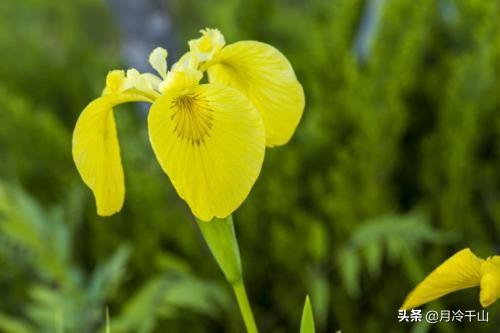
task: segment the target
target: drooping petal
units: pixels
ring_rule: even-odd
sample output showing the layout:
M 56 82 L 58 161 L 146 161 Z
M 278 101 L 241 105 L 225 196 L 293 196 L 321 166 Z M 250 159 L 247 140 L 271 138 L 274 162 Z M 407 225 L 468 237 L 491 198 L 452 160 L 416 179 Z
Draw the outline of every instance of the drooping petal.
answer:
M 301 118 L 305 102 L 304 93 L 301 85 L 298 81 L 290 64 L 283 54 L 273 47 L 264 43 L 253 41 L 241 41 L 224 47 L 215 58 L 214 64 L 208 67 L 210 82 L 216 82 L 231 86 L 241 91 L 248 97 L 258 110 L 263 118 L 266 131 L 266 140 L 267 146 L 283 145 L 290 140 Z
M 225 218 L 238 208 L 248 195 L 260 172 L 263 161 L 265 148 L 265 134 L 262 120 L 257 110 L 240 92 L 232 88 L 217 84 L 203 84 L 192 88 L 182 95 L 166 94 L 156 100 L 149 112 L 148 124 L 151 144 L 162 168 L 169 177 L 180 197 L 186 201 L 195 216 L 204 221 L 208 221 L 214 217 Z
M 98 214 L 102 216 L 109 216 L 119 211 L 123 204 L 125 192 L 124 179 L 116 127 L 112 108 L 118 104 L 135 101 L 152 102 L 146 97 L 138 94 L 123 93 L 119 94 L 109 94 L 92 101 L 82 112 L 76 124 L 73 135 L 72 155 L 77 168 L 84 182 L 94 193 Z
M 482 275 L 480 283 L 480 302 L 483 307 L 487 307 L 494 303 L 500 296 L 500 256 L 495 256 L 487 259 L 482 266 Z
M 479 285 L 481 276 L 481 267 L 484 260 L 479 258 L 468 249 L 463 249 L 448 259 L 427 276 L 407 297 L 401 308 L 406 309 L 414 308 L 443 296 L 452 292 L 472 287 Z

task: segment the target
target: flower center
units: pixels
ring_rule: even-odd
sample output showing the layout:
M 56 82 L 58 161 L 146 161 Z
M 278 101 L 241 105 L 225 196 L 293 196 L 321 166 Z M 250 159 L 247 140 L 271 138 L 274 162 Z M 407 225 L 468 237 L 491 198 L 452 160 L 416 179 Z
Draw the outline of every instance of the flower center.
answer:
M 213 117 L 213 110 L 209 108 L 207 101 L 196 94 L 190 94 L 177 97 L 172 102 L 172 109 L 174 110 L 171 117 L 175 124 L 175 128 L 174 130 L 178 137 L 184 140 L 188 140 L 193 145 L 199 145 L 203 143 L 207 137 L 210 137 L 210 130 L 212 129 Z

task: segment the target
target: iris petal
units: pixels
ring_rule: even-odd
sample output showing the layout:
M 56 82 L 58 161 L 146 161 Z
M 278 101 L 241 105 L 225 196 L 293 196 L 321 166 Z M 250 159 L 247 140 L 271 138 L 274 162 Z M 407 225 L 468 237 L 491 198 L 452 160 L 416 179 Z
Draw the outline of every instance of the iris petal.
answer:
M 443 296 L 452 292 L 472 287 L 479 285 L 481 276 L 481 267 L 484 261 L 476 256 L 468 249 L 464 249 L 451 257 L 433 271 L 409 294 L 401 308 L 406 309 L 414 308 Z
M 124 179 L 115 121 L 112 108 L 119 104 L 135 101 L 152 101 L 140 94 L 122 93 L 120 94 L 109 94 L 92 101 L 82 112 L 76 124 L 73 135 L 72 155 L 77 168 L 84 182 L 93 192 L 95 198 L 98 214 L 102 216 L 109 216 L 119 211 L 123 204 L 125 193 Z
M 148 60 L 151 66 L 157 71 L 160 76 L 164 79 L 166 78 L 167 70 L 167 64 L 166 59 L 168 55 L 168 53 L 166 49 L 160 47 L 156 47 L 151 53 Z
M 283 54 L 273 47 L 264 43 L 253 41 L 241 41 L 224 47 L 215 58 L 213 64 L 207 68 L 210 82 L 216 82 L 231 86 L 243 92 L 255 106 L 262 116 L 266 131 L 266 142 L 267 146 L 283 145 L 290 140 L 301 118 L 305 104 L 304 93 L 301 85 L 298 81 L 290 64 Z
M 480 283 L 480 302 L 483 307 L 487 307 L 495 302 L 500 296 L 500 256 L 495 256 L 487 259 L 484 263 L 482 267 L 482 275 Z
M 225 218 L 238 208 L 248 195 L 260 172 L 263 161 L 265 148 L 265 133 L 262 120 L 257 110 L 240 92 L 232 88 L 217 84 L 203 84 L 192 88 L 181 95 L 166 94 L 156 100 L 150 110 L 148 121 L 150 140 L 154 151 L 162 168 L 169 177 L 179 195 L 186 201 L 195 216 L 204 221 L 210 220 L 214 217 Z

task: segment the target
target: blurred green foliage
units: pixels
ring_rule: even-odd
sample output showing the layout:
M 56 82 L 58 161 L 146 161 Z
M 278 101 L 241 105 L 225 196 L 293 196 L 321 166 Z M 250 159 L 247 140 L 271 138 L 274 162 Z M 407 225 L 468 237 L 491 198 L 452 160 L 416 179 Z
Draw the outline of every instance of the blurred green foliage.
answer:
M 71 200 L 46 211 L 20 189 L 0 184 L 0 252 L 6 260 L 5 264 L 9 279 L 27 275 L 28 279 L 20 287 L 26 295 L 26 302 L 15 311 L 23 314 L 23 319 L 0 314 L 0 328 L 11 333 L 38 332 L 103 332 L 105 324 L 103 310 L 106 306 L 106 302 L 122 287 L 130 251 L 128 245 L 121 245 L 108 258 L 104 258 L 88 275 L 70 259 L 74 255 L 72 246 L 77 236 L 78 225 L 74 220 L 74 214 L 78 209 L 79 200 Z M 123 304 L 121 313 L 116 315 L 111 326 L 113 332 L 151 332 L 155 326 L 156 318 L 160 313 L 163 318 L 174 317 L 177 312 L 187 308 L 211 316 L 215 315 L 220 308 L 228 305 L 227 294 L 218 284 L 196 278 L 177 262 L 162 273 L 147 280 L 130 294 L 130 299 Z
M 247 201 L 234 216 L 249 293 L 262 332 L 298 332 L 304 295 L 310 293 L 318 332 L 408 332 L 489 332 L 500 325 L 498 304 L 490 308 L 490 322 L 414 326 L 397 324 L 397 309 L 409 290 L 438 263 L 462 247 L 471 247 L 483 257 L 499 250 L 500 202 L 500 2 L 475 0 L 251 0 L 164 0 L 182 41 L 197 37 L 199 28 L 218 27 L 230 42 L 251 38 L 275 45 L 290 59 L 306 92 L 307 107 L 295 137 L 287 146 L 268 150 L 262 175 Z M 101 0 L 50 1 L 36 0 L 3 0 L 0 4 L 0 286 L 0 332 L 52 332 L 60 326 L 67 332 L 99 332 L 105 323 L 105 310 L 109 308 L 112 332 L 241 332 L 243 326 L 235 303 L 205 245 L 185 204 L 177 197 L 149 148 L 144 115 L 133 107 L 119 107 L 116 112 L 128 193 L 123 211 L 110 219 L 97 217 L 92 196 L 83 185 L 71 160 L 71 132 L 80 110 L 101 91 L 108 69 L 126 67 L 120 59 L 121 38 L 109 6 Z M 447 309 L 470 309 L 479 307 L 477 291 L 463 291 L 430 306 Z

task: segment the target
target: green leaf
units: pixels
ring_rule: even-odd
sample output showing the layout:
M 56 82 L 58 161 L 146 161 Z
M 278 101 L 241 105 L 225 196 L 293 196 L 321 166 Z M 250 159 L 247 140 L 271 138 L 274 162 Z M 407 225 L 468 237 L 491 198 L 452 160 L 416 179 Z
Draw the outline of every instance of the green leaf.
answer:
M 166 305 L 173 306 L 178 308 L 187 309 L 215 317 L 220 310 L 222 308 L 231 304 L 230 299 L 224 288 L 217 283 L 199 279 L 193 276 L 186 276 L 181 279 L 176 280 L 165 292 L 165 296 L 164 301 Z
M 97 267 L 92 276 L 87 294 L 89 299 L 95 302 L 100 302 L 108 296 L 112 294 L 120 284 L 125 272 L 125 267 L 131 252 L 130 248 L 126 245 L 121 245 L 107 261 Z
M 391 264 L 395 264 L 407 257 L 409 252 L 419 250 L 425 243 L 442 244 L 453 240 L 453 233 L 443 232 L 435 229 L 430 225 L 428 217 L 421 212 L 415 211 L 403 215 L 393 214 L 382 215 L 368 220 L 354 230 L 350 240 L 338 253 L 338 263 L 343 284 L 350 297 L 358 297 L 360 293 L 360 281 L 365 269 L 373 279 L 381 275 L 380 269 L 385 258 Z
M 231 305 L 230 298 L 223 287 L 218 284 L 206 280 L 202 280 L 188 274 L 183 274 L 174 278 L 164 277 L 160 277 L 154 278 L 142 286 L 128 302 L 119 316 L 115 317 L 111 325 L 112 332 L 130 332 L 149 333 L 154 331 L 158 317 L 168 318 L 173 319 L 179 311 L 185 312 L 186 310 L 195 312 L 209 316 L 216 317 L 221 309 L 228 309 Z
M 110 324 L 109 309 L 110 308 L 106 307 L 106 333 L 111 333 Z
M 306 298 L 303 310 L 301 322 L 300 333 L 315 333 L 314 319 L 312 309 L 310 302 L 309 296 L 306 296 Z
M 157 320 L 156 309 L 161 305 L 164 294 L 167 287 L 167 282 L 161 278 L 154 278 L 144 284 L 128 302 L 125 306 L 121 315 L 113 321 L 111 329 L 114 331 L 125 331 L 144 333 L 148 333 L 153 331 Z
M 359 281 L 361 268 L 361 264 L 359 256 L 356 253 L 356 251 L 350 248 L 346 248 L 339 252 L 339 263 L 340 275 L 342 279 L 344 285 L 347 291 L 350 295 L 355 296 L 359 295 L 360 291 Z

